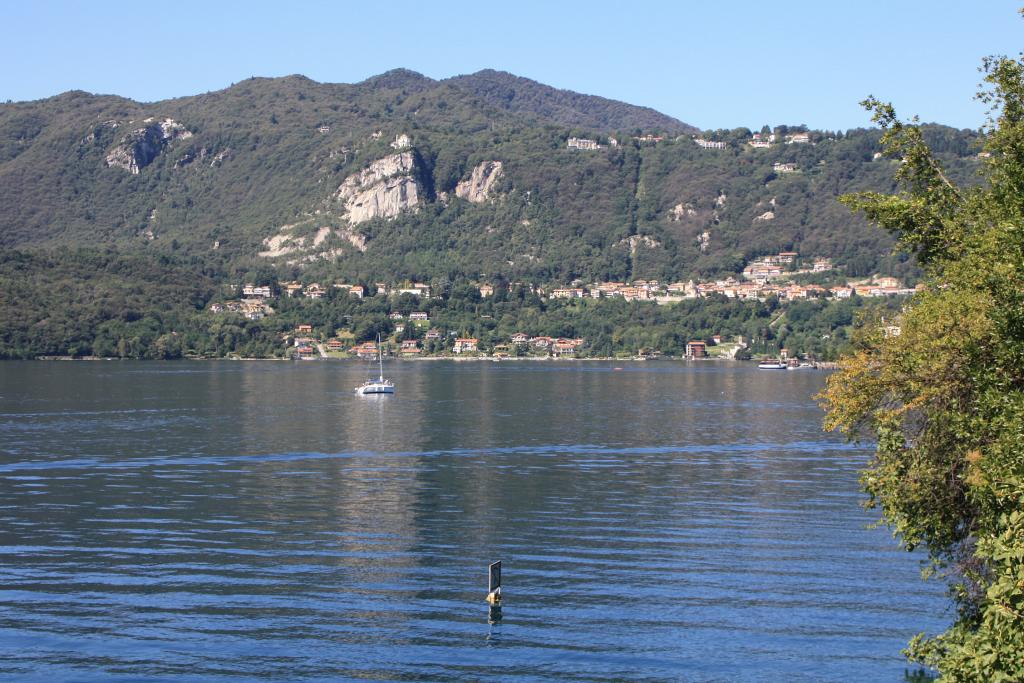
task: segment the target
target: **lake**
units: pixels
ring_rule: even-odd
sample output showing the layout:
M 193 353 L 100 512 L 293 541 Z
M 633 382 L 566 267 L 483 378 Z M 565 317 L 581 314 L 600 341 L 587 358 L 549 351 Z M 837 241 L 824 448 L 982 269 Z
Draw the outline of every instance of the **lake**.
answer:
M 759 371 L 750 364 L 659 362 L 404 362 L 384 368 L 399 387 L 395 396 L 356 397 L 352 390 L 371 370 L 355 362 L 208 362 L 10 362 L 0 364 L 0 679 L 23 681 L 251 680 L 902 681 L 907 666 L 898 652 L 917 631 L 937 632 L 950 620 L 942 584 L 919 580 L 919 556 L 900 551 L 885 529 L 866 529 L 876 516 L 861 509 L 856 479 L 870 452 L 820 430 L 821 414 L 812 397 L 825 383 L 821 371 Z M 504 600 L 499 614 L 486 605 L 487 564 L 503 560 Z

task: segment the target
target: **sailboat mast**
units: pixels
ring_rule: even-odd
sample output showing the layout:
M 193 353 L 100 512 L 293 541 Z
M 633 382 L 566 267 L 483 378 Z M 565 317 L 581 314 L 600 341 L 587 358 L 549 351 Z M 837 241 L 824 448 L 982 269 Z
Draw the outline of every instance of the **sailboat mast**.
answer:
M 382 346 L 380 334 L 378 334 L 378 343 L 379 365 L 379 378 L 382 383 L 383 381 L 382 355 Z

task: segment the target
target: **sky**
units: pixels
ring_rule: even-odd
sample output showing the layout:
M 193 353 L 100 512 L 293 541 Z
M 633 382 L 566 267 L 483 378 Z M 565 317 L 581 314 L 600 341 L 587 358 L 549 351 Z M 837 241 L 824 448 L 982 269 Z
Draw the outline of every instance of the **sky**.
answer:
M 584 2 L 424 2 L 391 1 L 279 2 L 216 0 L 178 0 L 164 3 L 0 0 L 0 101 L 40 99 L 75 89 L 152 101 L 221 89 L 250 76 L 304 75 L 321 82 L 356 82 L 394 68 L 407 68 L 437 79 L 493 68 L 561 88 L 647 106 L 704 129 L 804 124 L 817 129 L 840 130 L 871 125 L 859 102 L 869 95 L 892 102 L 901 116 L 975 129 L 985 122 L 985 106 L 975 101 L 982 57 L 992 54 L 1018 56 L 1024 45 L 1024 20 L 1016 12 L 1022 0 L 893 0 L 748 2 L 744 1 Z

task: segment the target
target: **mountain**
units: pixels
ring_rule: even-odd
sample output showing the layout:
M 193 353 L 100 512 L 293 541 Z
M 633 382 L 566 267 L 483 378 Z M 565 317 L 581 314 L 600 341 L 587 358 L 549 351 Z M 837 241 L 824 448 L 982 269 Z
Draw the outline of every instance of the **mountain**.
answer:
M 876 157 L 879 131 L 807 132 L 805 143 L 784 144 L 785 137 L 804 130 L 779 127 L 770 148 L 753 148 L 749 129 L 708 131 L 703 136 L 726 143 L 725 149 L 704 149 L 693 142 L 693 127 L 645 108 L 559 90 L 494 70 L 437 81 L 408 70 L 395 70 L 356 84 L 324 84 L 299 76 L 249 79 L 220 91 L 151 103 L 75 91 L 39 101 L 0 105 L 0 247 L 22 249 L 86 245 L 210 260 L 248 271 L 271 268 L 289 276 L 346 278 L 365 282 L 488 277 L 553 282 L 581 279 L 687 278 L 739 272 L 747 259 L 784 250 L 832 258 L 852 275 L 907 270 L 911 265 L 887 256 L 892 241 L 834 201 L 840 193 L 865 189 L 892 190 L 896 161 Z M 970 179 L 977 164 L 976 133 L 932 125 L 927 132 L 955 179 Z
M 504 72 L 487 69 L 468 75 L 454 77 L 446 81 L 473 94 L 492 107 L 528 116 L 539 123 L 609 132 L 638 130 L 676 135 L 700 132 L 696 128 L 649 108 L 630 105 L 614 100 L 557 89 Z

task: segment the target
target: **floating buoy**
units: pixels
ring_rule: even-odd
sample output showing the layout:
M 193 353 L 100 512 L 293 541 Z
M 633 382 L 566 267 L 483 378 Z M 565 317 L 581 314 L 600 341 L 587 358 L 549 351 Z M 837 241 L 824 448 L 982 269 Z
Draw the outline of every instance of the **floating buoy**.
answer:
M 489 565 L 488 592 L 486 600 L 490 605 L 496 605 L 500 603 L 501 599 L 501 561 L 497 561 Z

